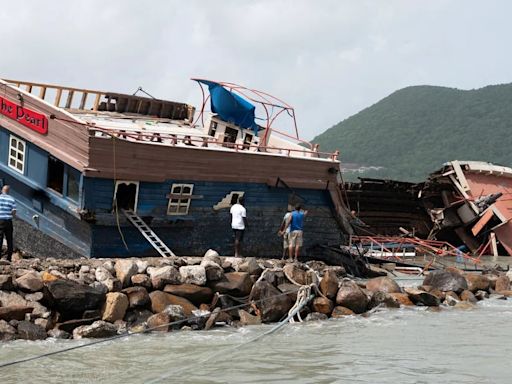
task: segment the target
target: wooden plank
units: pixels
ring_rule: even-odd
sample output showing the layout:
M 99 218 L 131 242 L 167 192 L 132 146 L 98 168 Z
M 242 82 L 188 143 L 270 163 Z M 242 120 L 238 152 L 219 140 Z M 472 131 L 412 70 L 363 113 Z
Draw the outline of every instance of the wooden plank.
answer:
M 494 232 L 491 232 L 490 234 L 490 238 L 491 250 L 494 257 L 496 257 L 498 256 L 498 252 L 497 245 L 496 236 Z
M 460 165 L 459 161 L 452 161 L 451 164 L 454 170 L 460 185 L 463 191 L 466 192 L 470 190 L 470 188 L 467 181 L 463 171 Z
M 98 109 L 99 104 L 100 102 L 101 94 L 99 93 L 97 93 L 95 99 L 93 107 L 93 111 L 97 111 Z
M 46 94 L 46 90 L 47 88 L 45 87 L 41 87 L 40 90 L 39 94 L 39 98 L 44 99 Z
M 82 95 L 81 101 L 80 104 L 79 109 L 83 110 L 85 107 L 86 102 L 88 94 L 87 92 L 83 92 Z
M 54 104 L 57 107 L 59 107 L 60 102 L 62 94 L 62 90 L 61 89 L 57 89 L 55 97 Z
M 70 90 L 68 93 L 67 99 L 65 107 L 66 108 L 68 109 L 71 108 L 72 101 L 74 93 L 74 91 Z
M 473 236 L 477 236 L 478 234 L 494 215 L 494 213 L 492 209 L 487 209 L 477 222 L 472 228 L 472 232 Z

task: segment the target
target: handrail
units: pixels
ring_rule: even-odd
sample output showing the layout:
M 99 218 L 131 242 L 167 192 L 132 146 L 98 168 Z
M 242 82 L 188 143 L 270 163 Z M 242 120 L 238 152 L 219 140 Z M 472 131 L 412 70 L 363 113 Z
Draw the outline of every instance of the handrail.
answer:
M 10 79 L 2 79 L 6 82 L 19 88 L 23 86 L 25 87 L 25 91 L 35 95 L 41 99 L 49 102 L 46 98 L 49 90 L 55 90 L 55 96 L 52 105 L 59 108 L 71 109 L 74 97 L 78 94 L 81 96 L 79 107 L 77 109 L 84 110 L 89 94 L 95 97 L 94 101 L 90 110 L 97 111 L 102 96 L 107 97 L 108 92 L 102 91 L 79 88 L 61 86 L 43 83 L 30 82 Z M 65 106 L 60 106 L 63 92 L 68 91 Z M 34 88 L 39 88 L 39 93 L 37 94 L 33 93 Z
M 332 160 L 333 162 L 338 160 L 339 151 L 332 152 L 322 152 L 305 149 L 301 149 L 283 148 L 240 143 L 230 143 L 222 142 L 216 139 L 203 137 L 195 138 L 195 135 L 151 132 L 131 132 L 121 129 L 114 129 L 92 126 L 85 124 L 88 128 L 90 132 L 99 132 L 118 139 L 132 139 L 136 141 L 143 141 L 145 138 L 147 142 L 160 143 L 165 139 L 171 141 L 171 145 L 174 146 L 180 142 L 186 145 L 206 148 L 210 144 L 221 146 L 228 149 L 232 149 L 236 152 L 243 151 L 247 151 L 252 148 L 257 152 L 276 154 L 274 151 L 284 152 L 289 158 L 292 153 L 299 153 L 308 154 L 313 157 Z M 193 143 L 201 144 L 196 146 Z

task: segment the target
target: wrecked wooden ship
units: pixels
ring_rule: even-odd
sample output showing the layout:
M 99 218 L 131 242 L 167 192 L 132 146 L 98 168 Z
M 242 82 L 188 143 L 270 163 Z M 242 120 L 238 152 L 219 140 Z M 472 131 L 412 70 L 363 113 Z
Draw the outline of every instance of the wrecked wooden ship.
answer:
M 306 223 L 305 249 L 316 243 L 340 244 L 343 203 L 338 178 L 340 166 L 337 153 L 321 153 L 317 147 L 299 139 L 293 107 L 267 94 L 232 84 L 195 79 L 201 87 L 203 101 L 199 113 L 191 105 L 148 97 L 11 80 L 0 80 L 0 183 L 11 185 L 11 192 L 18 205 L 15 227 L 15 246 L 30 254 L 60 257 L 119 257 L 181 254 L 186 255 L 203 254 L 209 247 L 230 255 L 232 241 L 229 208 L 239 197 L 244 197 L 250 226 L 244 244 L 244 252 L 253 256 L 267 257 L 281 255 L 282 244 L 276 233 L 287 207 L 301 201 L 309 211 Z M 278 131 L 275 126 L 276 117 L 291 115 L 292 133 Z M 256 104 L 264 117 L 261 124 L 256 123 Z

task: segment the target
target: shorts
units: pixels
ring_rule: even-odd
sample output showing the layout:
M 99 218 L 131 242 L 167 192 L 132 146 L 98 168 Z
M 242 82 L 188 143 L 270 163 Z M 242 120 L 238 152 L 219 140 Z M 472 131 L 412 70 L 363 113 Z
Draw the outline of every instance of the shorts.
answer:
M 241 229 L 233 229 L 234 236 L 235 240 L 239 240 L 237 241 L 242 242 L 244 237 L 244 229 L 240 230 Z
M 296 231 L 292 231 L 289 236 L 289 242 L 290 246 L 295 247 L 301 247 L 303 244 L 303 231 L 299 230 L 294 230 Z
M 284 249 L 288 249 L 290 244 L 290 232 L 284 232 L 283 235 L 283 247 Z

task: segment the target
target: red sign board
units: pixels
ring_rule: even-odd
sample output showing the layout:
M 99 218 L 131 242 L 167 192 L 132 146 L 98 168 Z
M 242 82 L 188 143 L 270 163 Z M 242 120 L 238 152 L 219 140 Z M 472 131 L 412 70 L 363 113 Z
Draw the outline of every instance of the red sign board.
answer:
M 4 98 L 0 97 L 0 114 L 4 115 L 33 130 L 41 134 L 47 134 L 48 130 L 48 121 L 45 115 L 35 112 L 29 109 L 25 108 L 10 101 Z

